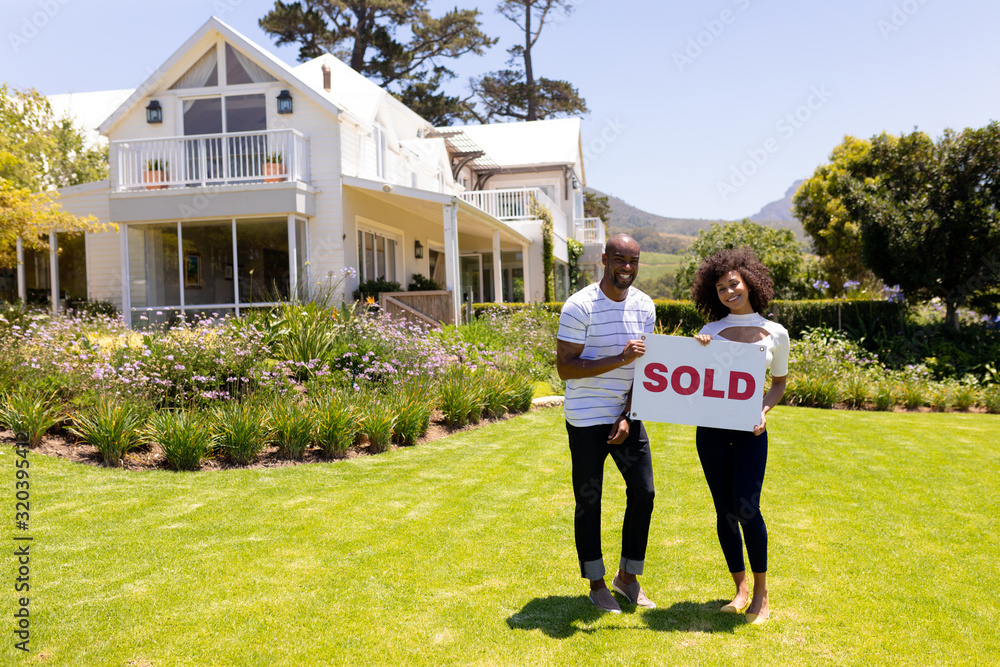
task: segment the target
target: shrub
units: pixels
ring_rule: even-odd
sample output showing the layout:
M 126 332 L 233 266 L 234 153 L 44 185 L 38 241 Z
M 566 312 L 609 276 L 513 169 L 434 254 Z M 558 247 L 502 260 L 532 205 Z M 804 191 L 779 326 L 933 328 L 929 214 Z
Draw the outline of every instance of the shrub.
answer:
M 297 460 L 302 460 L 305 451 L 312 441 L 313 429 L 312 415 L 308 409 L 297 401 L 295 397 L 274 396 L 267 407 L 268 416 L 272 431 L 272 439 L 278 448 L 278 455 L 283 458 Z
M 15 433 L 16 438 L 25 438 L 31 447 L 41 444 L 43 437 L 51 428 L 62 420 L 62 411 L 60 406 L 56 403 L 52 394 L 43 394 L 21 390 L 7 396 L 0 395 L 0 422 Z
M 73 418 L 73 425 L 67 429 L 84 442 L 93 446 L 101 453 L 106 464 L 120 465 L 124 456 L 139 444 L 143 427 L 148 413 L 140 404 L 129 402 L 122 402 L 113 398 L 103 397 L 95 407 L 76 414 Z
M 426 277 L 419 273 L 414 273 L 412 276 L 411 281 L 407 289 L 410 291 L 431 291 L 440 290 L 443 288 L 432 279 Z
M 352 296 L 355 301 L 364 301 L 370 297 L 377 301 L 380 293 L 387 292 L 399 292 L 403 291 L 401 284 L 397 282 L 383 279 L 374 279 L 360 283 L 359 287 L 353 291 Z
M 366 397 L 363 403 L 364 407 L 359 430 L 367 437 L 370 451 L 374 453 L 379 453 L 389 450 L 397 417 L 396 408 L 392 399 L 371 391 Z
M 482 386 L 484 411 L 487 417 L 496 418 L 503 416 L 510 409 L 514 398 L 513 383 L 516 376 L 510 375 L 494 370 L 483 373 Z
M 326 457 L 342 456 L 354 442 L 359 430 L 359 412 L 351 399 L 341 392 L 331 392 L 313 400 L 313 413 L 315 418 L 314 441 Z
M 429 427 L 431 414 L 434 408 L 433 401 L 433 393 L 423 384 L 413 383 L 398 390 L 394 395 L 396 418 L 393 433 L 393 438 L 397 443 L 411 445 L 420 437 L 426 433 Z
M 213 434 L 202 414 L 196 412 L 177 410 L 162 410 L 151 415 L 146 430 L 148 440 L 158 445 L 165 456 L 168 466 L 177 470 L 196 470 L 200 468 L 204 459 L 213 445 Z
M 531 408 L 534 391 L 534 383 L 529 375 L 522 373 L 513 375 L 508 378 L 509 404 L 509 410 L 516 413 L 528 411 Z
M 933 384 L 930 390 L 930 404 L 933 409 L 939 411 L 946 411 L 954 404 L 954 390 L 950 383 L 944 382 Z
M 254 403 L 248 401 L 240 403 L 222 403 L 212 411 L 212 428 L 215 438 L 216 447 L 224 456 L 237 465 L 249 465 L 269 443 L 272 437 L 267 413 Z

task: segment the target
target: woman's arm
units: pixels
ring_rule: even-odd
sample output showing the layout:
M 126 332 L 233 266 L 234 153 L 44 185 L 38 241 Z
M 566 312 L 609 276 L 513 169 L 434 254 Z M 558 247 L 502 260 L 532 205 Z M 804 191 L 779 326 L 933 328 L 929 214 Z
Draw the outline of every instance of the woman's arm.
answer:
M 760 424 L 754 428 L 754 434 L 759 435 L 766 430 L 766 414 L 775 406 L 779 403 L 785 391 L 787 379 L 787 375 L 778 377 L 772 377 L 771 386 L 764 398 Z

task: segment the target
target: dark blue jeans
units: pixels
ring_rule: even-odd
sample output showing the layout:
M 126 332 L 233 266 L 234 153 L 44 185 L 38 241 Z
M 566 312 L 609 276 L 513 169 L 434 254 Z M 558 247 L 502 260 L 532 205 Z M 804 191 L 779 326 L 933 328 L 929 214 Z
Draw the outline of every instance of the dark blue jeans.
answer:
M 622 530 L 622 548 L 619 568 L 631 574 L 642 575 L 655 493 L 650 449 L 647 435 L 641 421 L 633 421 L 628 438 L 620 445 L 608 445 L 607 440 L 612 425 L 576 427 L 566 422 L 572 461 L 572 479 L 576 503 L 575 520 L 575 540 L 582 577 L 593 581 L 604 577 L 606 573 L 601 548 L 601 502 L 605 459 L 610 454 L 626 483 L 626 507 Z
M 730 573 L 744 572 L 743 545 L 745 540 L 752 572 L 763 573 L 767 571 L 767 529 L 760 511 L 760 500 L 766 465 L 767 451 L 767 432 L 757 436 L 750 432 L 704 427 L 698 427 L 696 435 L 697 450 L 716 510 L 718 536 Z

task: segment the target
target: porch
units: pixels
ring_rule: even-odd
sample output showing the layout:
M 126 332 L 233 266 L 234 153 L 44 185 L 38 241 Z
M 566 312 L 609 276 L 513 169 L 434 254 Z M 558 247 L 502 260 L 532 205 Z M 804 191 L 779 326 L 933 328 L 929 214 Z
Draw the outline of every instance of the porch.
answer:
M 118 193 L 196 187 L 259 183 L 309 182 L 309 141 L 299 132 L 291 128 L 269 131 L 178 136 L 159 139 L 113 141 L 110 146 L 109 163 L 113 166 L 111 192 Z

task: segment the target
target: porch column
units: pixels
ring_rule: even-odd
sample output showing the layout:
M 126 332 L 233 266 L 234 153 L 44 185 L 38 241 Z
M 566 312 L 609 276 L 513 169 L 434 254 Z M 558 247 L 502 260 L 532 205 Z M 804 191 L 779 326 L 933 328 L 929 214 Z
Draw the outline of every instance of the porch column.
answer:
M 122 316 L 128 329 L 133 329 L 131 307 L 130 270 L 129 263 L 128 240 L 128 226 L 123 224 L 118 227 L 120 246 L 120 260 L 122 269 L 120 274 L 121 278 L 122 302 Z
M 524 303 L 531 303 L 530 267 L 529 249 L 529 245 L 522 244 L 522 264 L 524 295 Z
M 287 218 L 287 239 L 289 251 L 289 274 L 290 278 L 289 291 L 289 302 L 298 302 L 298 282 L 299 278 L 297 268 L 298 264 L 297 253 L 296 231 L 295 226 L 294 217 L 290 214 Z
M 451 291 L 453 299 L 452 308 L 453 323 L 458 325 L 461 321 L 461 308 L 462 302 L 458 229 L 458 204 L 454 202 L 443 206 L 444 246 L 446 277 L 445 275 L 446 289 Z
M 54 314 L 59 312 L 59 297 L 58 264 L 57 237 L 55 232 L 49 232 L 50 278 L 50 291 L 51 309 Z
M 24 257 L 24 250 L 20 236 L 16 240 L 16 271 L 18 291 L 18 296 L 21 302 L 27 304 L 26 291 L 25 262 Z
M 493 230 L 493 281 L 494 303 L 503 303 L 503 292 L 502 288 L 503 284 L 502 276 L 501 259 L 500 234 L 499 230 Z

